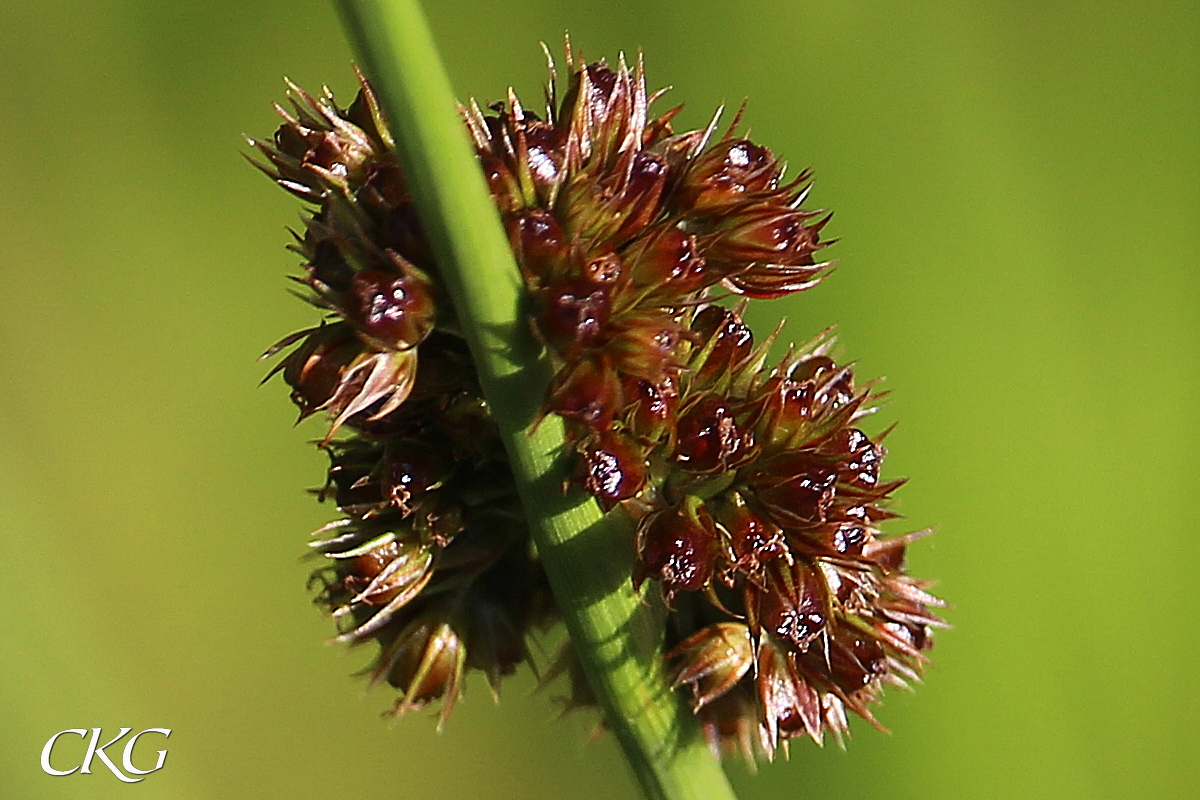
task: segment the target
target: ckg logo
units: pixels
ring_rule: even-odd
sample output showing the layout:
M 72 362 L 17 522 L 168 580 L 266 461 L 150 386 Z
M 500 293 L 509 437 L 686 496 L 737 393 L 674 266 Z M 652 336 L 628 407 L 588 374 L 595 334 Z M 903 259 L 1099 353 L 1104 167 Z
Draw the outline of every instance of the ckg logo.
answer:
M 140 738 L 149 735 L 161 735 L 164 739 L 170 736 L 172 730 L 163 728 L 148 728 L 129 738 L 120 754 L 120 767 L 113 762 L 106 751 L 127 735 L 133 728 L 123 727 L 115 737 L 100 745 L 102 728 L 92 728 L 85 755 L 80 764 L 69 769 L 57 769 L 50 764 L 53 750 L 60 737 L 73 734 L 85 739 L 89 737 L 89 729 L 68 729 L 55 733 L 46 743 L 41 752 L 41 768 L 46 774 L 54 776 L 67 776 L 75 773 L 90 774 L 93 760 L 97 758 L 120 780 L 126 783 L 142 782 L 143 777 L 131 777 L 148 775 L 163 768 L 168 752 L 165 748 L 157 751 L 157 760 L 151 769 L 139 769 L 133 762 L 133 752 Z

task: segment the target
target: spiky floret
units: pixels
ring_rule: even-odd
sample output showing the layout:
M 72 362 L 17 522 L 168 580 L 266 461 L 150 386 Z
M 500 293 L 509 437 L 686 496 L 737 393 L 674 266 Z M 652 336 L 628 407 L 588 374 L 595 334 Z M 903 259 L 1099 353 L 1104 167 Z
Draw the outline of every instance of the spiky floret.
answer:
M 405 185 L 388 128 L 371 89 L 360 74 L 361 90 L 350 108 L 339 108 L 329 90 L 317 98 L 289 83 L 290 111 L 276 106 L 284 121 L 271 143 L 251 141 L 266 160 L 257 166 L 311 207 L 292 249 L 304 258 L 305 299 L 328 314 L 322 324 L 284 338 L 268 354 L 296 345 L 271 373 L 282 372 L 302 418 L 323 410 L 331 423 L 321 446 L 330 456 L 328 479 L 318 498 L 335 502 L 343 517 L 318 531 L 313 546 L 327 564 L 312 576 L 318 602 L 339 622 L 338 642 L 377 642 L 381 651 L 369 671 L 371 684 L 387 681 L 402 693 L 393 710 L 399 714 L 441 699 L 443 722 L 462 691 L 467 669 L 482 670 L 493 689 L 526 658 L 529 633 L 554 619 L 551 597 L 532 547 L 503 447 L 477 383 L 475 368 L 464 340 L 456 332 L 448 305 L 437 296 L 437 272 Z
M 788 180 L 772 152 L 737 134 L 738 119 L 718 138 L 716 117 L 705 130 L 674 133 L 675 109 L 653 117 L 642 69 L 578 61 L 567 46 L 567 88 L 560 94 L 552 64 L 544 118 L 527 111 L 513 93 L 486 114 L 474 103 L 462 111 L 533 302 L 532 325 L 557 369 L 543 409 L 566 420 L 575 482 L 608 509 L 621 503 L 637 522 L 634 586 L 653 580 L 670 607 L 665 644 L 678 688 L 686 690 L 714 748 L 773 754 L 795 736 L 844 738 L 849 710 L 869 720 L 883 686 L 918 678 L 942 602 L 903 570 L 904 548 L 925 532 L 889 537 L 881 531 L 890 495 L 902 482 L 882 480 L 883 436 L 871 438 L 858 426 L 877 396 L 832 359 L 829 332 L 771 366 L 767 355 L 778 331 L 759 344 L 741 318 L 747 301 L 799 292 L 819 282 L 829 266 L 815 259 L 829 214 L 805 209 L 810 173 Z M 495 683 L 526 657 L 526 636 L 555 617 L 504 454 L 415 216 L 383 117 L 367 83 L 349 110 L 291 87 L 292 106 L 272 145 L 257 143 L 270 177 L 315 207 L 294 247 L 304 258 L 309 299 L 331 315 L 324 325 L 292 335 L 273 349 L 297 345 L 279 367 L 303 416 L 324 410 L 331 419 L 329 480 L 320 498 L 333 498 L 345 517 L 321 530 L 315 546 L 329 562 L 315 577 L 319 601 L 342 622 L 342 642 L 377 641 L 382 649 L 370 677 L 399 687 L 398 713 L 443 697 L 443 720 L 461 691 L 464 670 L 478 667 Z M 569 652 L 548 672 L 580 675 Z M 732 310 L 712 302 L 719 291 L 744 297 Z M 592 701 L 584 683 L 574 680 L 576 706 Z M 352 436 L 332 439 L 343 425 Z

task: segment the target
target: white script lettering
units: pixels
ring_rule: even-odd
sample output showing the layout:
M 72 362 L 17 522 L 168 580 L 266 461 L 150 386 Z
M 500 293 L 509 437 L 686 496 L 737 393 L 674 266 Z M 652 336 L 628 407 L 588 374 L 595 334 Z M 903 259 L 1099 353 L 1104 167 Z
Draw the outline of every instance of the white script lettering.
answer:
M 148 728 L 136 734 L 128 740 L 122 752 L 121 763 L 125 773 L 109 758 L 106 750 L 126 736 L 133 728 L 123 727 L 118 734 L 103 745 L 99 745 L 102 728 L 92 728 L 86 752 L 80 765 L 69 770 L 60 770 L 53 767 L 50 760 L 55 743 L 64 734 L 72 733 L 84 738 L 88 735 L 88 729 L 67 729 L 54 734 L 46 743 L 41 754 L 41 767 L 46 774 L 54 776 L 65 776 L 78 772 L 82 774 L 91 774 L 92 759 L 98 757 L 114 776 L 123 782 L 134 783 L 142 781 L 143 777 L 131 777 L 131 775 L 144 776 L 163 769 L 168 751 L 164 749 L 157 751 L 157 760 L 153 768 L 144 770 L 135 767 L 132 760 L 134 747 L 141 736 L 150 733 L 157 733 L 168 739 L 171 733 L 171 729 L 159 728 Z

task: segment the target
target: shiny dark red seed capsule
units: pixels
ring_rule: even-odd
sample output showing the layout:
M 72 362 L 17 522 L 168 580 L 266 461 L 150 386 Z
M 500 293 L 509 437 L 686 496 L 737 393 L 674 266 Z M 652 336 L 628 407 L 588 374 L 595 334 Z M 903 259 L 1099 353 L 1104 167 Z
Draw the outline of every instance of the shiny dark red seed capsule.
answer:
M 600 434 L 589 438 L 580 447 L 582 479 L 585 488 L 607 511 L 619 502 L 636 496 L 646 484 L 646 460 L 644 447 L 627 435 L 616 431 L 605 431 Z
M 420 343 L 432 327 L 434 308 L 426 286 L 412 275 L 397 275 L 375 270 L 363 270 L 354 275 L 347 293 L 347 315 L 372 339 L 394 349 L 408 349 Z
M 731 407 L 721 398 L 714 394 L 709 394 L 690 405 L 681 416 L 677 427 L 678 437 L 674 458 L 686 470 L 697 473 L 710 473 L 734 467 L 743 462 L 753 446 L 753 433 L 740 429 Z
M 581 280 L 570 280 L 553 285 L 542 293 L 538 318 L 539 329 L 548 342 L 561 352 L 574 352 L 593 343 L 609 321 L 610 307 L 607 290 L 603 286 Z
M 688 497 L 680 504 L 655 513 L 645 518 L 638 530 L 638 544 L 639 560 L 635 573 L 635 585 L 639 585 L 646 576 L 659 579 L 669 600 L 679 591 L 700 591 L 711 582 L 715 569 L 718 540 L 716 526 L 710 514 L 698 498 Z

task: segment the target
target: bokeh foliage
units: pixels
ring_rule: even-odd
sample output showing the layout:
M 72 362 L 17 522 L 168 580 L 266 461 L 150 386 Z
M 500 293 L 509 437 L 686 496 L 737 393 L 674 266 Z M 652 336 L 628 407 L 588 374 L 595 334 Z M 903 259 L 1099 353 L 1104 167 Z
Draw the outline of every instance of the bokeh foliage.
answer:
M 913 549 L 913 572 L 941 580 L 939 591 L 956 605 L 926 684 L 913 695 L 893 694 L 880 713 L 892 736 L 859 725 L 847 753 L 797 743 L 790 762 L 733 774 L 744 798 L 1188 798 L 1198 749 L 1196 525 L 1187 509 L 1198 492 L 1200 177 L 1200 14 L 1189 4 L 714 2 L 455 2 L 430 3 L 431 19 L 459 93 L 495 99 L 509 83 L 536 98 L 543 68 L 537 41 L 556 43 L 567 28 L 588 57 L 646 50 L 651 84 L 672 83 L 688 124 L 702 124 L 713 106 L 747 97 L 754 138 L 817 172 L 816 203 L 833 209 L 839 269 L 822 287 L 758 313 L 761 328 L 785 313 L 798 340 L 836 321 L 860 376 L 886 374 L 894 399 L 880 422 L 902 421 L 889 440 L 888 474 L 913 477 L 898 496 L 910 527 L 939 524 L 939 535 Z M 257 351 L 313 317 L 283 291 L 296 260 L 282 249 L 298 208 L 237 157 L 241 133 L 267 134 L 284 76 L 350 93 L 349 53 L 330 8 L 320 2 L 92 1 L 0 6 L 0 265 L 6 301 L 0 328 L 0 610 L 0 797 L 165 797 L 621 797 L 634 791 L 611 741 L 588 743 L 585 720 L 555 720 L 554 691 L 533 695 L 529 677 L 510 685 L 498 708 L 478 680 L 442 736 L 420 717 L 385 726 L 376 716 L 386 703 L 346 677 L 365 659 L 319 646 L 331 631 L 304 594 L 303 535 L 331 515 L 299 492 L 323 473 L 277 384 L 258 390 Z M 64 727 L 173 727 L 167 768 L 130 788 L 107 773 L 50 779 L 36 764 L 43 741 Z

